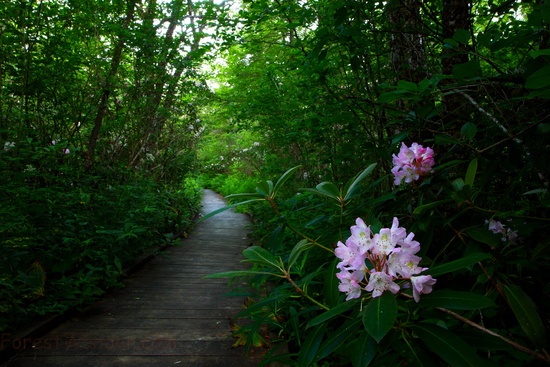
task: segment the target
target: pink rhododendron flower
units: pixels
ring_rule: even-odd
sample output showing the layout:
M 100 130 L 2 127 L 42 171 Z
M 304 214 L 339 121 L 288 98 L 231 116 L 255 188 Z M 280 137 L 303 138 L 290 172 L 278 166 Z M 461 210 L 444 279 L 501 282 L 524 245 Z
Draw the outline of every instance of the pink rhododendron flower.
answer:
M 420 249 L 420 244 L 413 240 L 414 233 L 407 234 L 406 229 L 400 226 L 397 218 L 393 219 L 391 228 L 381 228 L 379 233 L 373 234 L 370 227 L 366 225 L 362 219 L 357 218 L 356 224 L 350 228 L 351 234 L 346 243 L 338 242 L 335 252 L 336 257 L 341 260 L 336 267 L 341 271 L 335 275 L 340 281 L 339 290 L 347 295 L 346 300 L 360 297 L 362 289 L 368 292 L 372 292 L 372 297 L 379 297 L 387 290 L 395 294 L 402 288 L 409 288 L 412 284 L 414 300 L 418 302 L 420 294 L 431 293 L 431 286 L 437 281 L 430 276 L 415 276 L 428 269 L 418 266 L 421 258 L 415 255 Z
M 385 290 L 389 290 L 394 294 L 400 291 L 400 287 L 394 281 L 393 277 L 383 272 L 374 272 L 370 274 L 369 282 L 364 290 L 372 292 L 372 298 L 377 297 L 382 295 Z
M 425 276 L 410 277 L 413 293 L 413 297 L 416 302 L 420 302 L 419 301 L 420 294 L 426 294 L 431 293 L 432 289 L 432 285 L 436 284 L 436 279 L 434 279 L 429 275 L 423 275 Z
M 406 183 L 410 183 L 417 180 L 421 177 L 433 172 L 434 158 L 433 160 L 434 152 L 429 146 L 425 148 L 417 143 L 413 143 L 409 148 L 403 142 L 397 155 L 393 154 L 393 162 L 394 166 L 391 171 L 394 176 L 394 184 L 399 185 L 403 181 Z
M 364 266 L 365 256 L 361 253 L 359 248 L 350 236 L 345 244 L 339 241 L 335 250 L 335 256 L 342 260 L 339 264 L 340 269 L 348 268 L 353 269 L 358 269 Z
M 347 293 L 346 301 L 352 299 L 359 298 L 361 293 L 361 287 L 359 283 L 363 280 L 364 276 L 363 271 L 358 270 L 353 272 L 343 271 L 337 274 L 337 276 L 341 283 L 339 284 L 338 289 L 342 292 Z

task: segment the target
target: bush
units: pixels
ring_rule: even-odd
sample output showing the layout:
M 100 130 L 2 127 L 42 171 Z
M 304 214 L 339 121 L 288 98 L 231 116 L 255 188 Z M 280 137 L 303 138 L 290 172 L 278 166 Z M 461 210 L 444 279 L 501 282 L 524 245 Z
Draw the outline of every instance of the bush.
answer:
M 201 191 L 195 179 L 185 178 L 182 185 L 159 184 L 151 179 L 122 167 L 97 167 L 90 170 L 83 166 L 74 149 L 68 154 L 58 145 L 43 146 L 29 139 L 17 143 L 11 148 L 0 153 L 0 176 L 3 195 L 0 199 L 0 296 L 4 301 L 0 309 L 0 331 L 15 329 L 37 316 L 52 312 L 62 312 L 70 308 L 87 304 L 110 287 L 117 286 L 126 265 L 145 252 L 172 241 L 175 234 L 188 226 L 199 208 Z

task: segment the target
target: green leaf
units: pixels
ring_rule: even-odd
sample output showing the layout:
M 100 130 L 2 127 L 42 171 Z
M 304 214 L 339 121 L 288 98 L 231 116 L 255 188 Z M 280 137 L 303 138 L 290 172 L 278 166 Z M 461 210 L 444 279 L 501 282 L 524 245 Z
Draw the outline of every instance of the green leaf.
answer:
M 417 84 L 412 82 L 403 80 L 399 80 L 397 84 L 397 88 L 403 90 L 409 91 L 413 91 L 414 92 L 418 90 L 418 88 Z
M 341 194 L 339 189 L 336 185 L 331 182 L 322 182 L 316 186 L 316 189 L 321 193 L 319 194 L 325 195 L 334 199 L 338 200 Z
M 492 247 L 499 245 L 502 241 L 501 242 L 502 235 L 495 234 L 490 231 L 485 226 L 480 228 L 476 228 L 465 231 L 465 233 L 471 237 L 478 242 L 486 244 Z
M 317 355 L 317 359 L 322 359 L 326 357 L 346 342 L 348 342 L 350 338 L 354 338 L 356 332 L 359 328 L 361 324 L 361 318 L 356 318 L 351 320 L 346 321 L 339 329 L 330 333 L 325 341 L 320 347 Z
M 438 291 L 434 291 L 430 294 L 423 295 L 418 305 L 421 307 L 439 307 L 458 310 L 475 310 L 495 306 L 494 302 L 490 299 L 484 296 L 475 293 L 447 290 L 440 290 Z
M 539 56 L 550 56 L 550 49 L 543 49 L 541 50 L 533 51 L 529 53 L 529 56 L 533 58 L 535 58 Z
M 423 273 L 431 275 L 434 277 L 459 270 L 463 269 L 484 260 L 491 258 L 491 255 L 486 253 L 474 253 L 453 261 L 432 267 Z
M 300 353 L 298 359 L 298 366 L 305 367 L 310 367 L 313 362 L 317 360 L 316 356 L 323 338 L 327 324 L 323 323 L 314 329 L 306 338 L 300 349 Z
M 452 74 L 454 78 L 459 79 L 465 79 L 470 78 L 481 77 L 482 73 L 480 65 L 479 60 L 472 60 L 465 63 L 453 65 Z
M 261 201 L 265 201 L 265 199 L 261 198 L 263 199 L 254 199 L 241 202 L 229 205 L 216 210 L 205 215 L 195 222 L 198 223 L 210 218 L 220 213 L 238 206 L 254 202 Z
M 279 178 L 274 187 L 272 193 L 273 196 L 275 196 L 283 185 L 285 184 L 300 167 L 300 165 L 298 165 L 288 170 Z
M 325 299 L 325 303 L 330 307 L 335 307 L 338 303 L 341 293 L 338 288 L 339 282 L 338 278 L 336 277 L 337 269 L 336 265 L 339 261 L 339 259 L 335 257 L 329 268 L 327 269 L 325 274 L 323 287 L 324 291 Z
M 414 209 L 413 214 L 417 215 L 421 214 L 427 210 L 431 209 L 444 204 L 449 203 L 454 201 L 451 199 L 444 199 L 446 200 L 442 200 L 422 205 Z
M 380 103 L 386 103 L 391 102 L 395 100 L 402 99 L 406 97 L 410 97 L 414 94 L 401 90 L 395 90 L 397 91 L 386 92 L 381 94 L 376 100 Z
M 269 180 L 268 181 L 260 182 L 256 188 L 255 190 L 262 196 L 266 198 L 272 195 L 273 191 L 273 182 Z
M 450 136 L 442 134 L 436 134 L 434 137 L 434 141 L 436 145 L 440 145 L 455 144 L 459 142 L 454 138 Z
M 304 239 L 297 243 L 292 250 L 289 256 L 288 265 L 288 271 L 290 272 L 291 267 L 292 267 L 299 257 L 302 252 L 312 247 L 312 245 L 309 241 Z
M 380 297 L 372 298 L 363 311 L 363 323 L 368 333 L 379 343 L 382 338 L 386 335 L 395 323 L 397 316 L 397 304 L 395 296 L 386 290 Z
M 538 347 L 541 348 L 545 346 L 545 329 L 536 307 L 532 300 L 520 287 L 513 285 L 501 285 L 504 291 L 509 304 L 521 327 L 530 340 Z
M 460 29 L 456 30 L 453 36 L 453 39 L 464 44 L 468 44 L 468 43 L 470 39 L 470 31 L 463 29 Z
M 372 163 L 374 164 L 371 164 L 364 170 L 356 176 L 349 181 L 346 185 L 343 193 L 344 199 L 346 201 L 353 197 L 356 188 L 362 180 L 368 176 L 374 169 L 376 167 L 377 163 Z
M 538 194 L 544 193 L 545 195 L 548 191 L 547 189 L 543 188 L 537 188 L 539 189 L 534 189 L 526 192 L 521 195 L 525 195 Z
M 484 367 L 484 362 L 477 355 L 474 350 L 461 339 L 450 331 L 438 326 L 430 324 L 419 324 L 411 327 L 416 334 L 432 351 L 438 355 L 450 366 L 477 366 Z
M 550 65 L 545 65 L 527 77 L 525 85 L 526 89 L 538 89 L 550 86 Z
M 461 131 L 460 130 L 461 135 L 465 136 L 468 140 L 472 140 L 475 136 L 477 132 L 477 128 L 476 125 L 470 122 L 468 122 L 462 126 Z
M 245 249 L 242 254 L 248 259 L 243 261 L 245 261 L 264 266 L 275 268 L 281 270 L 280 265 L 276 259 L 269 252 L 263 248 L 258 246 L 252 246 Z
M 350 344 L 349 352 L 353 367 L 367 367 L 374 358 L 376 354 L 377 350 L 377 344 L 375 340 L 367 333 L 362 333 L 360 337 L 354 342 Z
M 464 183 L 469 186 L 472 187 L 474 182 L 477 170 L 478 164 L 477 158 L 474 158 L 470 163 L 467 170 Z
M 359 300 L 355 299 L 355 300 L 346 301 L 334 307 L 309 321 L 306 326 L 306 328 L 312 327 L 331 319 L 357 306 L 358 306 Z
M 456 178 L 451 184 L 454 190 L 456 191 L 460 191 L 464 188 L 465 184 L 464 180 L 461 178 Z

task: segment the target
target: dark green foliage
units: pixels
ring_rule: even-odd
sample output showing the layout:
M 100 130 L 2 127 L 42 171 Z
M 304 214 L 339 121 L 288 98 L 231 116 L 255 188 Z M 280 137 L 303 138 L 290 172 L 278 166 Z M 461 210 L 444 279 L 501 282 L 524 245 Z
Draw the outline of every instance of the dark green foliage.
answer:
M 64 154 L 59 146 L 43 146 L 30 140 L 16 143 L 14 148 L 0 154 L 0 179 L 3 183 L 0 201 L 0 254 L 0 291 L 3 302 L 0 312 L 0 329 L 19 327 L 36 316 L 52 312 L 62 312 L 71 307 L 85 305 L 110 287 L 117 285 L 125 267 L 135 258 L 164 244 L 170 244 L 179 231 L 189 226 L 200 202 L 200 189 L 190 178 L 174 188 L 165 184 L 160 184 L 122 167 L 96 168 L 90 171 L 79 167 L 79 160 L 74 153 Z
M 543 315 L 549 301 L 549 185 L 548 72 L 549 8 L 547 2 L 468 2 L 449 0 L 437 3 L 406 0 L 385 2 L 343 1 L 247 1 L 239 14 L 244 24 L 240 42 L 227 49 L 227 66 L 220 69 L 218 99 L 208 115 L 226 121 L 210 133 L 220 140 L 227 134 L 246 132 L 261 143 L 262 154 L 254 156 L 252 176 L 262 180 L 278 178 L 290 167 L 300 165 L 279 195 L 271 195 L 269 180 L 235 199 L 253 199 L 266 205 L 252 208 L 261 244 L 280 265 L 275 275 L 257 274 L 250 281 L 260 286 L 257 304 L 270 306 L 246 315 L 269 324 L 290 350 L 284 362 L 291 365 L 330 366 L 467 365 L 539 366 L 548 363 L 548 321 Z M 333 246 L 346 238 L 357 217 L 363 218 L 374 231 L 390 226 L 393 216 L 421 243 L 422 264 L 437 280 L 433 293 L 415 304 L 408 290 L 391 299 L 397 302 L 397 316 L 377 319 L 367 291 L 355 307 L 346 308 L 335 278 Z M 393 185 L 392 158 L 401 144 L 414 142 L 435 149 L 435 172 L 409 185 Z M 378 164 L 350 196 L 346 195 L 346 183 L 372 163 Z M 488 229 L 488 220 L 501 221 L 507 233 L 494 233 Z M 296 246 L 307 247 L 302 240 L 312 246 L 295 257 Z M 265 265 L 257 261 L 255 271 L 265 271 Z M 217 155 L 225 155 L 224 146 L 218 146 Z M 241 168 L 229 164 L 226 173 Z M 354 322 L 364 318 L 360 329 Z

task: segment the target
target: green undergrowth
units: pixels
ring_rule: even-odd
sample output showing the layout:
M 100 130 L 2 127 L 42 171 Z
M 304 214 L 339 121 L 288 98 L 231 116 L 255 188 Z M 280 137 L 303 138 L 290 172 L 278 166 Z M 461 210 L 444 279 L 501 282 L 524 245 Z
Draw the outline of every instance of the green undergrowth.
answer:
M 80 160 L 69 155 L 61 155 L 54 149 L 39 149 L 30 142 L 17 144 L 17 151 L 3 151 L 0 158 L 0 177 L 2 193 L 0 197 L 0 320 L 0 332 L 12 332 L 44 314 L 57 313 L 88 304 L 110 288 L 119 286 L 125 267 L 142 255 L 164 245 L 175 243 L 178 232 L 189 226 L 200 205 L 201 189 L 196 179 L 189 178 L 170 184 L 156 182 L 153 178 L 122 167 L 96 167 L 89 169 L 79 166 Z

